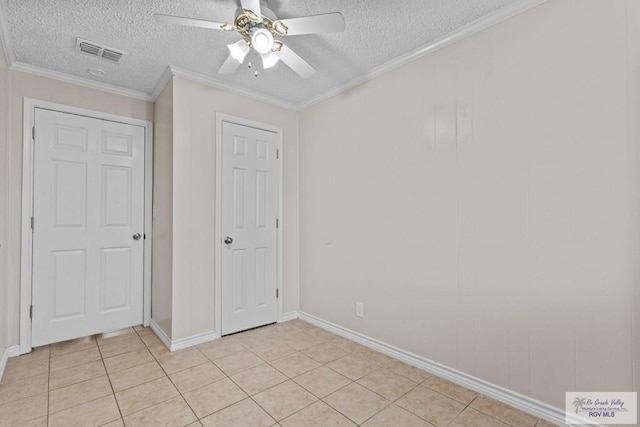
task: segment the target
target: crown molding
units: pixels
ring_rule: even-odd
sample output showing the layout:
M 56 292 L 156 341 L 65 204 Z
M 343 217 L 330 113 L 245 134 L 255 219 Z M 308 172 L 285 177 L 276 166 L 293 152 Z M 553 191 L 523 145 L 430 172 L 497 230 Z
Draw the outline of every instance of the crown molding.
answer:
M 375 67 L 363 76 L 355 78 L 324 93 L 296 105 L 296 110 L 301 111 L 368 81 L 381 76 L 398 68 L 408 63 L 416 60 L 426 55 L 506 20 L 514 16 L 548 1 L 549 0 L 520 0 L 504 8 L 484 16 L 426 45 L 411 51 L 379 66 Z
M 192 72 L 176 67 L 170 65 L 169 68 L 173 76 L 196 82 L 204 85 L 223 90 L 258 101 L 263 102 L 278 107 L 292 111 L 298 111 L 295 105 L 288 102 L 264 95 L 212 78 L 208 76 Z
M 167 66 L 162 74 L 156 83 L 152 92 L 151 95 L 152 100 L 155 102 L 174 75 L 171 66 Z
M 356 78 L 327 91 L 322 94 L 297 104 L 261 94 L 214 78 L 169 65 L 160 77 L 155 85 L 152 93 L 148 93 L 132 90 L 30 65 L 17 61 L 9 40 L 8 28 L 3 3 L 0 1 L 0 36 L 9 68 L 14 70 L 41 76 L 111 93 L 143 100 L 154 102 L 173 76 L 182 78 L 292 111 L 301 111 L 368 81 L 383 75 L 419 58 L 458 41 L 543 3 L 549 0 L 520 0 L 504 8 L 480 18 L 443 37 L 374 68 L 364 75 Z
M 55 71 L 50 70 L 27 64 L 19 62 L 14 62 L 10 68 L 15 71 L 23 72 L 44 77 L 69 83 L 85 87 L 115 94 L 129 97 L 146 101 L 151 101 L 155 100 L 149 94 L 142 92 L 123 88 L 116 86 L 87 79 Z
M 172 76 L 176 76 L 263 102 L 292 111 L 301 111 L 350 89 L 365 82 L 381 76 L 419 58 L 474 34 L 548 1 L 549 0 L 520 0 L 506 7 L 484 16 L 428 44 L 416 49 L 374 68 L 365 75 L 351 80 L 309 100 L 294 104 L 278 99 L 264 95 L 200 74 L 169 65 L 156 85 L 152 97 L 155 100 Z
M 9 36 L 8 27 L 6 19 L 6 15 L 4 7 L 4 2 L 0 2 L 0 38 L 2 43 L 5 56 L 8 68 L 14 64 L 15 60 L 15 56 L 11 46 L 9 42 Z
M 99 90 L 115 94 L 148 101 L 154 100 L 149 94 L 139 91 L 132 90 L 75 76 L 68 74 L 50 70 L 17 61 L 11 45 L 3 2 L 0 2 L 0 37 L 5 55 L 8 69 L 23 72 L 65 82 L 81 86 Z

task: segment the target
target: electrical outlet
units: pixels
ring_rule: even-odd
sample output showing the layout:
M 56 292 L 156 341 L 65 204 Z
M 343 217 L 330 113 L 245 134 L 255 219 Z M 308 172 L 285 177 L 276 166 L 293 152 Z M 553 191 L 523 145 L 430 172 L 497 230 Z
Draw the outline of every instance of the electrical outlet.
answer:
M 364 306 L 363 302 L 356 302 L 356 316 L 360 318 L 364 318 Z

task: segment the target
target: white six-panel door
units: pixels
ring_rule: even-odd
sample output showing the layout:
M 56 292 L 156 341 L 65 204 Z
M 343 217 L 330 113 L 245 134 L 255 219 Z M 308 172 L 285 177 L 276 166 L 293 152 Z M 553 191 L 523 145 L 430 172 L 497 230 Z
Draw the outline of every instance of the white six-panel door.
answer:
M 144 163 L 144 127 L 36 108 L 35 115 L 33 230 L 32 317 L 32 345 L 37 346 L 143 323 Z
M 276 223 L 279 207 L 280 166 L 277 156 L 278 142 L 276 133 L 224 121 L 222 131 L 222 176 L 221 237 L 222 242 L 221 267 L 222 335 L 231 333 L 275 322 L 277 318 L 277 230 Z

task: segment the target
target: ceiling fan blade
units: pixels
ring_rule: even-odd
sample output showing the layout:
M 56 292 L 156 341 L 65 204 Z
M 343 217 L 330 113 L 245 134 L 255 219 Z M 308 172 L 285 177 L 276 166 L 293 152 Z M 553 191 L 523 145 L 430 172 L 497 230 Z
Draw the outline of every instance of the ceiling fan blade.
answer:
M 333 13 L 330 13 L 303 17 L 279 20 L 288 28 L 287 35 L 292 35 L 311 34 L 327 32 L 341 32 L 345 30 L 346 24 L 343 15 L 337 11 Z
M 250 10 L 254 13 L 259 17 L 261 17 L 262 16 L 261 11 L 260 0 L 241 0 L 241 7 L 246 10 Z
M 158 21 L 164 23 L 186 26 L 220 30 L 227 24 L 219 22 L 191 18 L 168 15 L 160 14 L 154 14 L 154 18 Z
M 301 77 L 305 79 L 310 77 L 317 71 L 303 59 L 292 50 L 285 45 L 282 45 L 280 51 L 274 52 L 281 60 Z
M 234 73 L 241 64 L 240 62 L 239 62 L 230 54 L 222 65 L 218 70 L 218 74 L 230 74 Z

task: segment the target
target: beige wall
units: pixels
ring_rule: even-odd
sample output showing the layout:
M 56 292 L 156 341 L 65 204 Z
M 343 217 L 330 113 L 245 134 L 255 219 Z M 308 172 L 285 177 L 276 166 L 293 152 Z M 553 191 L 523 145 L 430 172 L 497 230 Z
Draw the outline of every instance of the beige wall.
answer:
M 1 149 L 8 167 L 4 169 L 7 199 L 4 205 L 8 223 L 6 233 L 0 221 L 0 233 L 5 233 L 0 250 L 0 266 L 6 261 L 7 267 L 1 271 L 6 274 L 6 292 L 7 314 L 0 319 L 7 319 L 7 345 L 17 345 L 19 341 L 19 316 L 21 197 L 22 129 L 23 98 L 28 97 L 146 120 L 153 120 L 154 108 L 160 116 L 155 122 L 154 179 L 154 197 L 156 208 L 154 223 L 154 248 L 152 314 L 154 319 L 171 338 L 178 339 L 214 329 L 213 268 L 213 227 L 215 124 L 215 112 L 219 111 L 283 127 L 285 135 L 284 157 L 291 160 L 285 162 L 284 265 L 283 313 L 298 309 L 297 162 L 297 117 L 295 113 L 179 79 L 177 97 L 171 82 L 155 104 L 20 72 L 7 71 L 11 77 L 10 94 L 10 113 L 2 117 L 11 119 L 9 144 L 3 144 Z M 173 232 L 185 233 L 181 239 L 172 240 Z M 174 133 L 176 145 L 170 146 Z M 173 317 L 179 320 L 172 325 Z
M 173 244 L 172 240 L 173 222 L 173 82 L 170 81 L 155 101 L 154 116 L 153 206 L 153 249 L 152 272 L 152 318 L 170 339 L 172 335 L 172 304 Z
M 175 77 L 173 83 L 173 251 L 172 336 L 174 340 L 217 329 L 215 322 L 214 299 L 214 275 L 215 182 L 216 112 L 224 113 L 281 127 L 284 131 L 283 165 L 284 195 L 283 232 L 284 236 L 283 312 L 297 311 L 298 307 L 298 209 L 297 161 L 298 131 L 296 113 L 183 79 Z
M 9 213 L 8 206 L 9 177 L 10 155 L 8 123 L 9 121 L 9 73 L 2 45 L 0 42 L 0 359 L 8 345 L 8 303 L 7 299 L 8 291 L 8 276 L 7 272 L 8 260 L 8 217 Z
M 639 390 L 640 241 L 640 30 L 640 7 L 635 0 L 558 0 L 549 2 L 300 113 L 300 306 L 301 310 L 558 407 L 563 407 L 565 390 Z M 365 302 L 365 319 L 355 318 L 354 302 Z
M 8 276 L 8 345 L 19 345 L 19 316 L 20 274 L 22 170 L 23 120 L 23 101 L 25 97 L 47 101 L 145 120 L 153 120 L 153 103 L 91 89 L 63 82 L 16 71 L 10 71 L 11 84 L 10 89 L 10 134 L 8 164 L 8 174 L 9 198 L 7 203 L 9 232 L 7 244 L 8 258 L 7 272 Z
M 627 154 L 632 165 L 628 178 L 632 183 L 630 192 L 628 196 L 630 200 L 629 211 L 626 215 L 628 219 L 640 219 L 640 197 L 634 185 L 640 182 L 640 49 L 638 45 L 640 38 L 640 2 L 630 0 L 627 2 L 628 14 L 626 24 L 628 30 L 627 47 L 626 45 L 628 66 L 626 123 L 628 127 L 627 134 L 629 149 Z M 632 289 L 631 301 L 632 309 L 631 326 L 633 334 L 631 338 L 633 343 L 632 354 L 634 363 L 633 376 L 634 390 L 639 392 L 638 405 L 640 409 L 640 280 L 640 249 L 638 243 L 632 241 L 627 258 L 630 265 L 630 285 Z
M 300 272 L 300 309 L 494 383 L 561 407 L 564 390 L 638 390 L 640 381 L 640 196 L 640 1 L 554 0 L 297 114 L 176 77 L 155 103 L 154 274 L 153 317 L 174 340 L 216 329 L 214 312 L 215 112 L 221 112 L 284 127 L 284 313 L 298 310 L 298 276 Z M 29 97 L 152 121 L 154 104 L 9 70 L 0 57 L 0 131 L 10 135 L 0 142 L 0 349 L 18 344 L 23 97 Z M 366 318 L 354 317 L 354 302 L 364 301 Z M 298 195 L 300 199 L 300 237 L 298 233 Z

